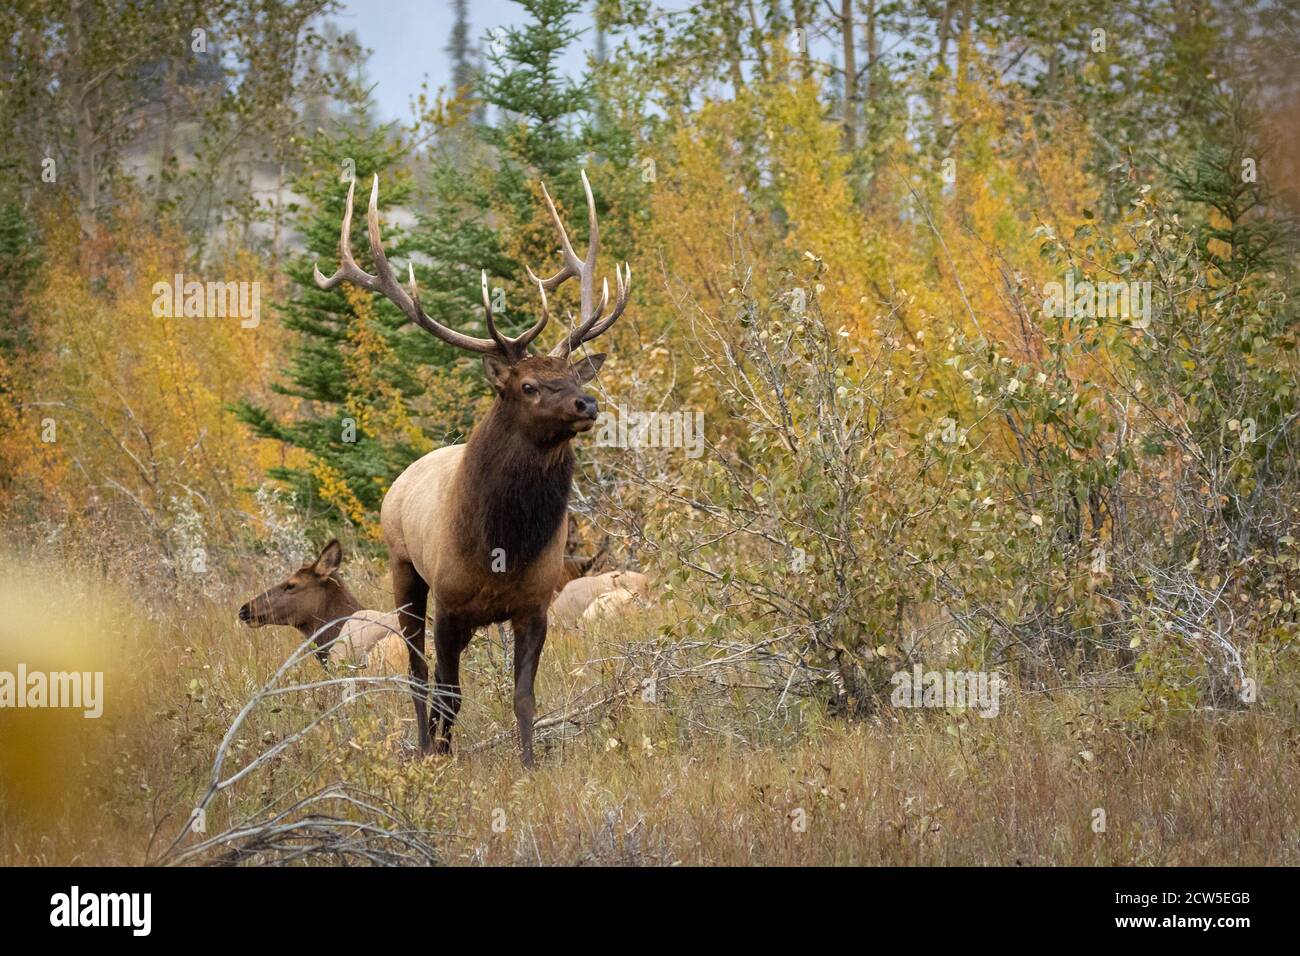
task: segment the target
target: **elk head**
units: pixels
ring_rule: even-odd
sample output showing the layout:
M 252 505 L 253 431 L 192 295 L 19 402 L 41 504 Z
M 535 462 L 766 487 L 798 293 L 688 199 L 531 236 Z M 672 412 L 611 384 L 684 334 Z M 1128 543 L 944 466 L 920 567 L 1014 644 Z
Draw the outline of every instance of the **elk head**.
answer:
M 342 550 L 337 540 L 331 540 L 313 563 L 304 566 L 279 583 L 253 598 L 238 610 L 239 621 L 253 628 L 274 625 L 291 626 L 308 633 L 340 615 L 340 599 L 349 599 L 346 590 L 336 575 L 342 560 Z M 351 612 L 347 609 L 342 609 L 343 615 Z
M 596 375 L 606 357 L 600 353 L 569 364 L 571 351 L 607 331 L 626 309 L 632 274 L 628 266 L 616 267 L 616 300 L 610 310 L 608 281 L 603 279 L 600 302 L 595 300 L 594 279 L 599 240 L 595 202 L 584 170 L 581 177 L 588 208 L 589 236 L 585 257 L 580 258 L 575 252 L 544 183 L 542 193 L 560 242 L 563 267 L 545 280 L 528 270 L 529 279 L 537 286 L 541 302 L 541 316 L 535 324 L 514 339 L 499 332 L 488 289 L 486 271 L 481 271 L 481 289 L 489 339 L 474 337 L 449 329 L 426 315 L 420 303 L 413 267 L 408 263 L 409 291 L 397 281 L 383 251 L 377 212 L 378 178 L 374 178 L 367 217 L 369 244 L 376 268 L 374 276 L 359 268 L 349 249 L 355 183 L 349 185 L 339 244 L 340 266 L 330 278 L 314 270 L 317 286 L 328 291 L 344 280 L 387 297 L 414 323 L 453 347 L 481 354 L 487 379 L 497 393 L 499 406 L 518 431 L 543 446 L 562 442 L 594 426 L 599 405 L 593 396 L 581 393 L 582 386 Z M 529 346 L 550 320 L 547 295 L 573 276 L 580 282 L 580 314 L 576 323 L 570 315 L 570 332 L 545 357 L 529 353 Z

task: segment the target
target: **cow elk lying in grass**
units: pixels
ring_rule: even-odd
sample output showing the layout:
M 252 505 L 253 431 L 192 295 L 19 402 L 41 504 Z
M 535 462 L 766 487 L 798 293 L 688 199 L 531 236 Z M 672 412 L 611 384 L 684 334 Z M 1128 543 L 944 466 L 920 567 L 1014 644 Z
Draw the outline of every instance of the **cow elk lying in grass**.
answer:
M 649 580 L 645 575 L 632 571 L 612 571 L 597 575 L 574 577 L 558 592 L 551 607 L 551 614 L 556 623 L 572 626 L 581 620 L 588 623 L 599 617 L 606 616 L 616 608 L 626 607 L 640 600 L 647 600 L 649 596 Z
M 273 624 L 294 627 L 307 639 L 324 629 L 316 638 L 316 655 L 324 666 L 345 665 L 372 676 L 403 673 L 407 664 L 407 654 L 398 613 L 363 609 L 338 575 L 343 551 L 337 540 L 330 540 L 314 563 L 301 568 L 279 583 L 253 598 L 239 609 L 238 618 L 253 629 Z
M 646 594 L 623 587 L 618 587 L 600 595 L 583 611 L 581 620 L 583 625 L 588 626 L 604 621 L 617 621 L 639 608 L 647 606 Z
M 328 278 L 316 270 L 316 283 L 329 290 L 345 281 L 388 298 L 414 323 L 447 344 L 480 355 L 496 400 L 465 443 L 435 450 L 409 466 L 395 481 L 382 502 L 381 525 L 390 556 L 395 604 L 403 616 L 421 752 L 447 753 L 461 701 L 460 658 L 477 627 L 510 620 L 514 636 L 514 705 L 524 766 L 533 765 L 534 681 L 547 630 L 547 608 L 563 578 L 568 506 L 574 463 L 571 439 L 595 426 L 598 401 L 580 389 L 597 375 L 605 356 L 598 354 L 570 363 L 571 352 L 610 328 L 627 306 L 631 270 L 616 269 L 617 297 L 611 309 L 607 279 L 596 297 L 595 276 L 599 239 L 595 202 L 584 170 L 581 177 L 588 209 L 588 245 L 584 258 L 577 256 L 545 186 L 541 189 L 558 237 L 564 265 L 545 280 L 528 271 L 540 297 L 540 319 L 520 335 L 509 339 L 497 328 L 484 271 L 481 283 L 488 338 L 478 338 L 447 328 L 429 317 L 421 307 L 413 269 L 408 264 L 409 290 L 397 280 L 382 248 L 378 211 L 378 179 L 373 182 L 367 219 L 369 244 L 376 271 L 373 275 L 357 266 L 350 249 L 354 183 L 350 184 L 341 228 L 338 270 Z M 550 319 L 547 296 L 573 276 L 580 280 L 580 312 L 575 326 L 547 356 L 532 354 L 528 349 Z M 424 636 L 430 594 L 436 655 L 434 713 L 429 715 Z

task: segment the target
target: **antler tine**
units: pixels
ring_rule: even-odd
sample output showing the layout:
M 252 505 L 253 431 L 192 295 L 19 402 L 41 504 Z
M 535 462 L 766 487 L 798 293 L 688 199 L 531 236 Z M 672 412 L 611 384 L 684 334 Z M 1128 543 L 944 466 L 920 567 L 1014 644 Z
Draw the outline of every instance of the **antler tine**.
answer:
M 509 343 L 501 334 L 496 327 L 494 319 L 494 311 L 491 303 L 486 270 L 481 270 L 481 290 L 487 328 L 492 339 L 505 351 L 509 351 Z
M 604 296 L 600 310 L 593 309 L 594 291 L 593 286 L 599 242 L 598 226 L 594 199 L 586 173 L 584 168 L 580 174 L 588 209 L 589 233 L 587 254 L 584 261 L 572 265 L 577 269 L 580 282 L 580 305 L 581 329 L 585 333 L 603 311 L 608 298 L 607 281 L 604 287 Z M 573 252 L 565 235 L 567 255 L 572 256 Z
M 548 281 L 548 291 L 554 291 L 555 286 L 565 278 L 581 274 L 584 261 L 577 256 L 573 249 L 566 230 L 546 187 L 544 181 L 541 185 L 544 199 L 547 209 L 561 241 L 561 249 L 565 264 L 564 268 Z
M 618 294 L 613 313 L 604 316 L 609 304 L 608 280 L 602 281 L 602 294 L 599 306 L 595 306 L 594 287 L 595 269 L 599 251 L 599 226 L 595 200 L 585 169 L 579 172 L 587 205 L 589 232 L 585 259 L 580 259 L 575 252 L 554 204 L 544 183 L 542 189 L 545 205 L 559 236 L 564 264 L 560 271 L 545 280 L 538 279 L 529 269 L 529 275 L 543 292 L 552 292 L 570 277 L 578 276 L 580 280 L 580 299 L 579 324 L 549 353 L 555 357 L 566 357 L 573 349 L 609 328 L 626 307 L 630 278 L 630 268 L 625 279 L 623 273 L 616 266 L 616 279 Z
M 415 306 L 418 310 L 423 311 L 419 298 L 417 282 L 412 261 L 408 260 L 409 294 Z
M 489 292 L 486 270 L 481 270 L 481 285 L 486 321 L 490 335 L 511 362 L 516 362 L 525 355 L 528 346 L 544 328 L 549 320 L 549 313 L 546 307 L 546 300 L 543 292 L 543 312 L 541 318 L 527 330 L 514 338 L 509 338 L 499 331 L 495 323 L 495 316 Z M 529 268 L 529 274 L 536 281 Z
M 608 285 L 605 279 L 601 308 L 593 313 L 588 319 L 575 329 L 552 350 L 550 356 L 565 358 L 578 346 L 594 339 L 608 330 L 623 313 L 629 301 L 631 281 L 631 266 L 624 262 L 621 270 L 616 264 L 616 276 L 617 292 L 613 309 L 608 316 L 601 318 L 608 300 Z
M 378 212 L 378 173 L 373 176 L 372 188 L 367 213 L 367 227 L 370 250 L 376 265 L 377 273 L 378 289 L 404 312 L 410 315 L 415 311 L 407 306 L 413 304 L 394 276 L 383 249 Z
M 341 228 L 339 246 L 340 265 L 334 274 L 326 278 L 314 264 L 313 271 L 316 284 L 323 290 L 333 289 L 344 281 L 381 294 L 391 301 L 414 323 L 449 345 L 471 352 L 500 354 L 509 357 L 509 350 L 496 340 L 473 337 L 445 327 L 425 314 L 420 303 L 412 264 L 408 263 L 411 292 L 404 290 L 394 275 L 383 250 L 378 217 L 378 177 L 376 173 L 373 182 L 367 216 L 368 235 L 371 252 L 376 264 L 377 275 L 368 274 L 357 265 L 350 249 L 350 236 L 354 205 L 355 176 L 350 183 Z
M 550 318 L 548 301 L 544 283 L 526 266 L 529 277 L 538 285 L 542 306 L 541 318 L 532 327 L 519 335 L 514 341 L 521 351 L 527 348 L 546 326 Z
M 549 305 L 547 294 L 546 285 L 544 281 L 534 274 L 530 267 L 525 266 L 527 272 L 531 280 L 538 286 L 541 303 L 541 308 L 543 323 L 549 320 Z
M 608 329 L 621 315 L 626 307 L 629 297 L 631 278 L 630 265 L 624 263 L 622 272 L 616 263 L 616 276 L 617 292 L 614 309 L 606 318 L 593 324 L 581 340 L 583 342 L 592 340 Z
M 587 256 L 585 264 L 587 273 L 594 273 L 599 245 L 599 232 L 595 201 L 585 169 L 581 169 L 580 176 L 588 208 L 589 230 L 589 239 Z
M 598 318 L 604 309 L 604 301 L 600 311 L 581 327 L 572 331 L 550 354 L 557 357 L 566 357 L 573 349 L 586 342 L 593 340 L 610 328 L 621 315 L 628 304 L 631 284 L 631 272 L 630 265 L 623 263 L 622 272 L 616 264 L 616 273 L 617 293 L 614 307 L 611 313 L 602 319 Z
M 313 264 L 314 279 L 319 287 L 324 290 L 331 290 L 346 280 L 374 291 L 376 279 L 360 269 L 353 258 L 350 247 L 350 236 L 353 212 L 355 177 L 349 181 L 349 186 L 338 246 L 340 261 L 339 269 L 327 279 L 319 270 L 317 262 Z

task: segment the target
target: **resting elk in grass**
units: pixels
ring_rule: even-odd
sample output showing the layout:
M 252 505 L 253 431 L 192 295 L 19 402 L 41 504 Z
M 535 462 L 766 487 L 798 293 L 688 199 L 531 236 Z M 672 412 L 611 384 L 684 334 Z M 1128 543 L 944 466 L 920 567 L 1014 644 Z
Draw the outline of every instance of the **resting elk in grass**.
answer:
M 602 614 L 616 607 L 624 607 L 638 599 L 648 599 L 650 590 L 649 579 L 644 575 L 633 571 L 618 570 L 592 576 L 576 576 L 559 590 L 551 606 L 551 615 L 557 622 L 567 625 L 574 625 L 580 620 L 588 619 L 587 614 L 598 602 L 604 610 Z M 618 599 L 607 599 L 609 594 L 620 594 Z
M 391 664 L 400 652 L 403 662 L 407 656 L 400 632 L 400 622 L 396 612 L 381 612 L 362 608 L 338 574 L 343 556 L 338 540 L 331 540 L 313 563 L 306 565 L 243 605 L 238 612 L 239 619 L 252 628 L 275 625 L 295 627 L 306 639 L 315 636 L 316 654 L 322 665 L 345 664 L 362 668 L 367 674 L 397 673 Z
M 409 268 L 409 292 L 396 280 L 382 248 L 377 208 L 378 180 L 374 177 L 368 214 L 368 236 L 377 274 L 362 271 L 349 250 L 354 187 L 349 186 L 339 245 L 340 267 L 329 279 L 316 271 L 317 285 L 326 290 L 346 281 L 389 298 L 414 323 L 449 345 L 479 354 L 497 399 L 464 444 L 437 449 L 410 465 L 393 484 L 382 503 L 381 526 L 390 557 L 394 595 L 406 637 L 421 752 L 447 753 L 461 701 L 459 660 L 477 627 L 509 620 L 514 633 L 514 705 L 524 766 L 533 766 L 534 681 L 547 630 L 547 607 L 557 586 L 563 581 L 568 502 L 574 465 L 571 439 L 592 428 L 597 416 L 597 399 L 580 391 L 597 373 L 606 356 L 598 354 L 570 363 L 571 351 L 606 331 L 625 310 L 630 288 L 630 268 L 616 269 L 617 296 L 611 309 L 607 279 L 598 301 L 593 287 L 599 241 L 594 199 L 584 171 L 582 178 L 588 209 L 589 235 L 585 258 L 578 258 L 545 186 L 542 193 L 559 238 L 564 267 L 545 280 L 527 271 L 540 292 L 539 320 L 516 338 L 505 337 L 496 327 L 485 271 L 480 275 L 488 338 L 477 338 L 449 329 L 427 316 L 421 307 L 413 269 Z M 573 276 L 580 280 L 580 313 L 575 326 L 547 356 L 531 354 L 528 348 L 550 319 L 547 296 Z M 423 630 L 431 594 L 436 657 L 434 711 L 429 713 Z

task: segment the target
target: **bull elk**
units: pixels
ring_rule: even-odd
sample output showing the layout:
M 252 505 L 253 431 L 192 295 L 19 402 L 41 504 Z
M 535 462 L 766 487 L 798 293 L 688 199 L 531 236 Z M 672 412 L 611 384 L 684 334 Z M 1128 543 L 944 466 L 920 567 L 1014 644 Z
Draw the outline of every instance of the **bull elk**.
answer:
M 540 296 L 540 318 L 514 339 L 498 331 L 484 270 L 481 285 L 488 339 L 470 336 L 441 325 L 422 310 L 413 268 L 408 265 L 409 291 L 396 279 L 382 247 L 377 207 L 378 177 L 373 181 L 367 218 L 369 244 L 376 274 L 360 269 L 349 250 L 354 188 L 350 184 L 339 242 L 340 268 L 328 278 L 315 270 L 317 286 L 328 291 L 345 281 L 390 299 L 411 322 L 453 347 L 480 355 L 496 400 L 464 444 L 437 449 L 411 464 L 394 482 L 381 505 L 381 527 L 389 553 L 395 603 L 402 614 L 421 752 L 447 753 L 461 701 L 460 658 L 477 627 L 510 620 L 514 634 L 514 701 L 523 765 L 533 766 L 534 681 L 547 630 L 547 609 L 555 589 L 563 580 L 568 503 L 575 460 L 570 440 L 594 427 L 598 401 L 580 389 L 597 374 L 606 356 L 597 353 L 570 364 L 571 352 L 609 329 L 626 308 L 631 282 L 630 267 L 616 268 L 617 295 L 611 309 L 607 278 L 597 301 L 594 280 L 599 242 L 595 202 L 584 170 L 581 177 L 588 209 L 589 233 L 585 258 L 576 254 L 549 193 L 542 187 L 546 207 L 558 234 L 564 266 L 546 280 L 527 271 Z M 548 355 L 530 354 L 529 347 L 549 321 L 548 295 L 574 276 L 580 280 L 580 314 L 568 333 Z M 435 652 L 434 711 L 428 711 L 428 674 L 424 650 L 426 613 L 432 593 Z

